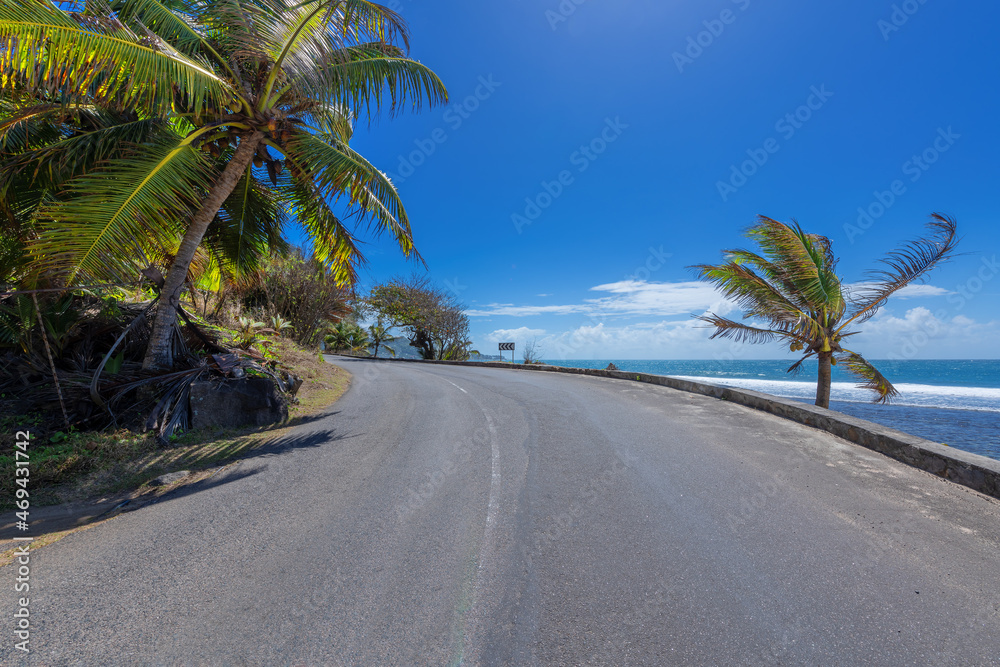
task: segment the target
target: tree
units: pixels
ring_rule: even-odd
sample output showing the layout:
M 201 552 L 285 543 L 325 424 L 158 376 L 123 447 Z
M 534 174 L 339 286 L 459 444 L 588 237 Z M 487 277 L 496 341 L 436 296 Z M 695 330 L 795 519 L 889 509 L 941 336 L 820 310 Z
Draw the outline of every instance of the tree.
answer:
M 286 256 L 270 258 L 263 264 L 259 288 L 266 300 L 266 309 L 269 315 L 288 319 L 293 328 L 293 337 L 300 344 L 306 346 L 317 345 L 332 323 L 350 315 L 352 294 L 350 290 L 338 286 L 320 261 L 299 249 L 295 249 Z M 260 292 L 255 290 L 251 296 L 259 296 Z
M 537 339 L 533 339 L 529 342 L 526 342 L 523 354 L 523 362 L 528 365 L 541 363 L 541 349 L 537 343 Z
M 396 356 L 396 352 L 386 344 L 396 341 L 397 337 L 389 333 L 390 327 L 386 326 L 381 319 L 369 327 L 369 338 L 370 344 L 374 346 L 373 357 L 377 358 L 380 347 L 384 346 L 392 356 Z
M 68 12 L 46 1 L 0 0 L 0 89 L 7 100 L 47 94 L 52 98 L 43 112 L 54 116 L 68 109 L 113 109 L 158 129 L 130 147 L 130 160 L 111 160 L 66 181 L 60 196 L 38 208 L 39 231 L 29 246 L 36 272 L 57 275 L 66 283 L 131 281 L 146 262 L 160 258 L 169 264 L 144 365 L 149 369 L 172 366 L 172 341 L 181 292 L 204 239 L 212 239 L 211 225 L 231 227 L 230 241 L 263 250 L 282 221 L 259 215 L 269 200 L 293 216 L 308 233 L 316 254 L 341 284 L 352 283 L 362 258 L 352 229 L 334 212 L 333 202 L 346 198 L 348 219 L 367 218 L 378 232 L 390 232 L 405 256 L 417 256 L 406 211 L 389 179 L 348 146 L 356 117 L 370 120 L 387 106 L 389 112 L 447 101 L 447 92 L 435 73 L 405 55 L 409 32 L 397 12 L 365 0 L 162 0 L 112 0 L 111 4 L 89 2 L 84 13 Z M 90 137 L 92 143 L 105 146 L 110 140 L 106 131 Z M 225 215 L 219 215 L 227 201 L 235 201 Z
M 409 279 L 396 278 L 386 283 L 376 285 L 365 300 L 366 308 L 391 326 L 402 328 L 406 333 L 411 345 L 416 348 L 424 359 L 467 360 L 470 353 L 469 322 L 461 306 L 453 296 L 433 286 L 428 279 L 414 276 Z
M 762 255 L 742 249 L 724 251 L 727 261 L 722 265 L 695 265 L 702 279 L 712 283 L 741 308 L 745 317 L 764 321 L 761 325 L 744 324 L 712 313 L 698 317 L 716 328 L 711 338 L 722 337 L 750 343 L 763 343 L 779 340 L 786 342 L 792 352 L 805 350 L 805 355 L 787 370 L 796 373 L 806 360 L 815 356 L 818 361 L 817 406 L 829 408 L 832 365 L 842 361 L 849 372 L 861 380 L 859 387 L 874 390 L 876 403 L 888 403 L 898 392 L 876 368 L 859 354 L 842 347 L 843 340 L 857 333 L 850 328 L 871 319 L 892 295 L 926 274 L 953 253 L 958 241 L 955 221 L 941 214 L 934 214 L 928 226 L 933 235 L 910 242 L 880 261 L 882 268 L 869 273 L 868 280 L 852 290 L 845 286 L 836 272 L 836 261 L 830 240 L 822 236 L 805 233 L 797 223 L 788 225 L 761 215 L 745 235 L 760 246 Z
M 325 341 L 328 346 L 335 351 L 341 351 L 346 350 L 354 352 L 365 351 L 369 345 L 369 340 L 367 335 L 363 329 L 354 322 L 346 321 L 339 321 L 331 330 L 330 334 L 325 337 Z

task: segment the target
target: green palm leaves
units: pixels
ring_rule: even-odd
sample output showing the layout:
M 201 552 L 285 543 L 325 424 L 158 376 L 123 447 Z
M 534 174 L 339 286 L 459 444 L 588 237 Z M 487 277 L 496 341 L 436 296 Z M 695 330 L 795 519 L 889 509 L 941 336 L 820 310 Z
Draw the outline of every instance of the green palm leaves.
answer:
M 875 391 L 877 402 L 887 402 L 897 394 L 896 389 L 874 366 L 860 355 L 842 347 L 842 340 L 855 333 L 849 330 L 850 326 L 870 319 L 891 295 L 924 276 L 953 253 L 957 243 L 956 222 L 942 214 L 934 214 L 928 226 L 933 234 L 907 244 L 889 254 L 882 262 L 883 268 L 870 273 L 867 282 L 852 295 L 835 272 L 837 262 L 828 238 L 804 232 L 797 223 L 788 225 L 763 216 L 745 234 L 760 246 L 760 254 L 742 249 L 724 251 L 727 261 L 721 265 L 695 265 L 702 279 L 712 283 L 743 312 L 745 318 L 757 320 L 759 324 L 748 324 L 710 313 L 697 318 L 715 327 L 712 338 L 721 337 L 749 343 L 784 341 L 792 351 L 805 351 L 805 355 L 788 369 L 796 372 L 807 359 L 817 357 L 820 364 L 820 379 L 817 389 L 817 405 L 829 407 L 830 365 L 839 361 L 862 382 L 859 386 Z
M 390 233 L 405 256 L 417 256 L 406 211 L 389 179 L 349 146 L 354 120 L 447 101 L 447 91 L 433 71 L 406 56 L 408 30 L 398 13 L 366 0 L 117 0 L 88 2 L 83 12 L 67 12 L 46 0 L 0 0 L 0 133 L 10 185 L 16 178 L 43 193 L 35 200 L 30 233 L 18 233 L 29 248 L 35 272 L 66 283 L 134 277 L 149 263 L 169 264 L 153 339 L 161 351 L 148 365 L 170 365 L 164 354 L 181 288 L 208 270 L 248 276 L 267 254 L 284 249 L 283 226 L 294 217 L 310 234 L 316 253 L 339 283 L 352 283 L 363 260 L 357 239 L 359 224 L 367 221 L 371 230 Z M 159 326 L 161 316 L 171 320 L 171 326 Z
M 127 282 L 135 279 L 138 269 L 162 258 L 165 251 L 183 229 L 184 220 L 201 199 L 203 185 L 211 176 L 211 169 L 203 156 L 175 135 L 144 145 L 142 152 L 121 159 L 104 168 L 72 180 L 58 200 L 39 209 L 37 216 L 41 222 L 40 239 L 32 248 L 36 270 L 52 277 L 58 276 L 69 285 L 80 279 L 87 282 Z
M 176 89 L 189 96 L 193 108 L 198 112 L 208 106 L 222 107 L 235 96 L 229 85 L 212 71 L 209 65 L 182 54 L 164 41 L 134 32 L 113 15 L 87 12 L 81 14 L 66 12 L 47 1 L 0 0 L 0 43 L 7 45 L 0 55 L 0 90 L 8 92 L 20 87 L 62 95 L 72 102 L 94 99 L 143 108 L 154 113 L 169 113 Z

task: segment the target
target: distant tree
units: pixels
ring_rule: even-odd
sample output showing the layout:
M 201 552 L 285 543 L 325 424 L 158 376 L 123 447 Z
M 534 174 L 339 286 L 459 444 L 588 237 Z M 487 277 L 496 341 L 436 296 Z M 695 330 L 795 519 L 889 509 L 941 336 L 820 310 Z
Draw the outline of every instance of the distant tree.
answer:
M 345 320 L 337 323 L 330 331 L 330 333 L 324 339 L 327 346 L 334 351 L 366 352 L 369 345 L 369 338 L 365 331 L 356 323 Z
M 367 310 L 384 321 L 390 327 L 398 327 L 405 332 L 410 344 L 417 349 L 423 359 L 467 360 L 471 349 L 469 337 L 469 321 L 461 306 L 453 296 L 433 286 L 429 279 L 415 276 L 408 279 L 397 278 L 374 287 L 365 301 Z
M 373 357 L 377 358 L 380 347 L 384 347 L 392 356 L 396 356 L 396 352 L 385 344 L 393 342 L 398 338 L 389 333 L 390 327 L 385 326 L 381 320 L 369 326 L 369 338 L 370 344 L 374 346 Z
M 250 296 L 262 294 L 266 310 L 271 317 L 278 317 L 289 321 L 292 337 L 301 345 L 316 346 L 332 323 L 341 320 L 351 313 L 352 292 L 347 288 L 339 286 L 323 263 L 314 256 L 308 256 L 297 248 L 286 257 L 271 257 L 263 266 L 259 288 L 254 289 Z
M 958 241 L 955 220 L 935 213 L 928 226 L 934 236 L 910 242 L 880 261 L 884 268 L 871 272 L 868 280 L 852 292 L 846 289 L 836 271 L 836 261 L 829 238 L 804 232 L 797 222 L 789 225 L 761 216 L 745 235 L 760 246 L 762 254 L 740 249 L 724 251 L 727 261 L 719 265 L 696 265 L 701 278 L 716 285 L 725 296 L 735 301 L 746 317 L 762 320 L 763 326 L 740 323 L 712 313 L 698 317 L 716 328 L 712 336 L 752 343 L 765 343 L 777 340 L 786 341 L 793 352 L 805 350 L 805 356 L 790 367 L 787 372 L 797 372 L 805 360 L 815 356 L 818 360 L 817 406 L 829 408 L 832 366 L 841 360 L 850 372 L 861 380 L 859 387 L 875 391 L 877 404 L 889 402 L 898 392 L 876 368 L 859 354 L 842 347 L 842 340 L 857 333 L 849 329 L 872 318 L 892 295 L 926 274 L 953 253 Z

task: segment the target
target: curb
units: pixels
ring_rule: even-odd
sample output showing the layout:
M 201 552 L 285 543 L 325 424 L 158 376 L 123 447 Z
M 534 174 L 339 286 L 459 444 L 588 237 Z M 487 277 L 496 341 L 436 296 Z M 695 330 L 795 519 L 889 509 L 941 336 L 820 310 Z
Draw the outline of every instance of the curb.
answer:
M 724 387 L 665 376 L 642 373 L 493 362 L 466 362 L 410 359 L 379 359 L 381 361 L 493 368 L 521 371 L 551 372 L 612 378 L 665 386 L 677 390 L 709 396 L 772 414 L 829 433 L 917 468 L 1000 500 L 1000 461 L 947 446 L 878 424 L 805 403 L 748 390 Z M 375 360 L 367 357 L 356 357 L 349 355 L 327 354 L 332 357 Z

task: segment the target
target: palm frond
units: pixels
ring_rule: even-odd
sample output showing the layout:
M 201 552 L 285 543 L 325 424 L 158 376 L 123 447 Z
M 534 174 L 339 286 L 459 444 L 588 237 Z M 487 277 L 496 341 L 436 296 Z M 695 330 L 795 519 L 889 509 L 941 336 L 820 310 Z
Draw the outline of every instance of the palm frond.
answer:
M 346 144 L 333 137 L 325 137 L 328 141 L 305 132 L 295 132 L 284 148 L 295 169 L 309 178 L 324 198 L 334 201 L 346 196 L 349 212 L 369 221 L 377 234 L 388 232 L 392 235 L 403 254 L 408 257 L 419 257 L 414 245 L 409 221 L 397 191 L 387 176 L 373 166 Z
M 332 210 L 315 184 L 298 169 L 298 176 L 281 185 L 280 193 L 289 209 L 308 234 L 312 241 L 314 257 L 325 266 L 340 287 L 356 284 L 359 269 L 366 261 L 361 252 L 356 238 L 343 222 Z
M 157 35 L 178 50 L 188 55 L 206 51 L 213 52 L 204 35 L 194 26 L 192 21 L 179 12 L 175 12 L 165 4 L 156 0 L 114 0 L 110 5 L 110 9 L 115 12 L 117 18 L 137 33 L 147 30 Z M 191 15 L 191 7 L 186 7 L 187 15 Z
M 366 0 L 338 0 L 337 4 L 342 15 L 343 33 L 351 37 L 356 42 L 376 41 L 389 44 L 401 41 L 405 50 L 409 51 L 409 32 L 405 21 L 399 13 L 385 6 Z
M 270 253 L 280 253 L 288 249 L 288 245 L 282 236 L 282 230 L 287 221 L 285 209 L 277 193 L 254 176 L 251 166 L 220 210 L 217 218 L 209 228 L 203 243 L 211 249 L 216 261 L 238 281 L 242 276 L 256 273 Z
M 65 197 L 39 210 L 38 217 L 41 222 L 40 236 L 31 246 L 34 270 L 59 275 L 68 285 L 79 279 L 98 282 L 112 282 L 135 278 L 141 270 L 174 242 L 183 222 L 202 197 L 204 184 L 211 182 L 213 176 L 210 166 L 200 154 L 177 136 L 142 147 L 126 160 L 115 161 L 103 168 L 74 179 L 67 184 Z
M 335 29 L 336 3 L 324 2 L 318 0 L 291 7 L 273 2 L 273 11 L 259 14 L 256 26 L 262 39 L 270 64 L 270 69 L 257 107 L 262 109 L 268 106 L 275 88 L 283 86 L 289 77 L 313 67 L 316 62 L 322 60 L 330 48 L 337 48 L 341 43 L 330 44 L 331 39 L 340 41 Z
M 694 318 L 714 326 L 716 330 L 711 335 L 710 339 L 721 338 L 730 339 L 743 343 L 755 344 L 772 342 L 781 338 L 800 340 L 793 332 L 776 329 L 764 329 L 752 326 L 717 315 L 712 313 Z
M 363 111 L 370 121 L 380 111 L 385 110 L 391 116 L 406 108 L 418 109 L 425 104 L 431 106 L 448 102 L 448 92 L 439 77 L 423 64 L 400 56 L 396 47 L 379 44 L 367 44 L 331 51 L 320 62 L 312 62 L 299 73 L 291 78 L 280 103 L 287 97 L 290 104 L 294 99 L 303 97 L 329 105 L 352 109 L 357 115 Z
M 21 153 L 12 162 L 12 169 L 22 169 L 30 171 L 33 178 L 41 177 L 48 183 L 54 186 L 84 172 L 91 170 L 98 163 L 123 154 L 132 146 L 156 140 L 156 135 L 172 134 L 159 119 L 147 118 L 116 123 L 117 119 L 95 115 L 101 121 L 101 125 L 90 130 L 76 131 L 38 148 Z
M 810 351 L 786 370 L 786 372 L 796 376 L 801 370 L 801 367 L 803 363 L 812 357 L 816 355 L 816 351 Z
M 810 310 L 826 310 L 833 313 L 842 313 L 845 304 L 840 287 L 840 282 L 835 273 L 829 241 L 825 237 L 805 233 L 797 223 L 788 225 L 764 216 L 758 216 L 756 225 L 747 231 L 747 236 L 756 241 L 775 265 L 782 267 L 786 278 L 811 305 Z
M 887 404 L 899 394 L 896 388 L 869 362 L 860 355 L 849 350 L 844 350 L 844 354 L 838 355 L 838 360 L 845 364 L 848 371 L 863 381 L 857 388 L 867 389 L 876 393 L 875 403 Z
M 70 14 L 47 2 L 24 2 L 20 0 L 0 0 L 0 42 L 8 46 L 0 52 L 0 90 L 10 90 L 17 86 L 59 92 L 74 101 L 103 100 L 141 107 L 153 113 L 164 114 L 170 111 L 176 90 L 189 97 L 189 106 L 197 113 L 209 106 L 223 108 L 234 98 L 234 91 L 205 65 L 182 54 L 154 35 L 137 35 L 116 19 L 92 15 Z
M 722 294 L 734 302 L 749 316 L 757 316 L 772 322 L 796 322 L 809 316 L 771 284 L 748 267 L 732 261 L 722 265 L 697 265 L 691 268 L 697 269 L 702 279 L 715 285 Z
M 867 277 L 873 282 L 852 299 L 852 314 L 845 323 L 845 327 L 852 322 L 864 322 L 872 318 L 888 298 L 914 281 L 921 278 L 937 265 L 948 258 L 954 251 L 958 242 L 957 223 L 954 219 L 936 212 L 927 226 L 933 234 L 929 237 L 923 237 L 905 244 L 903 248 L 891 252 L 879 262 L 887 268 L 870 272 Z

